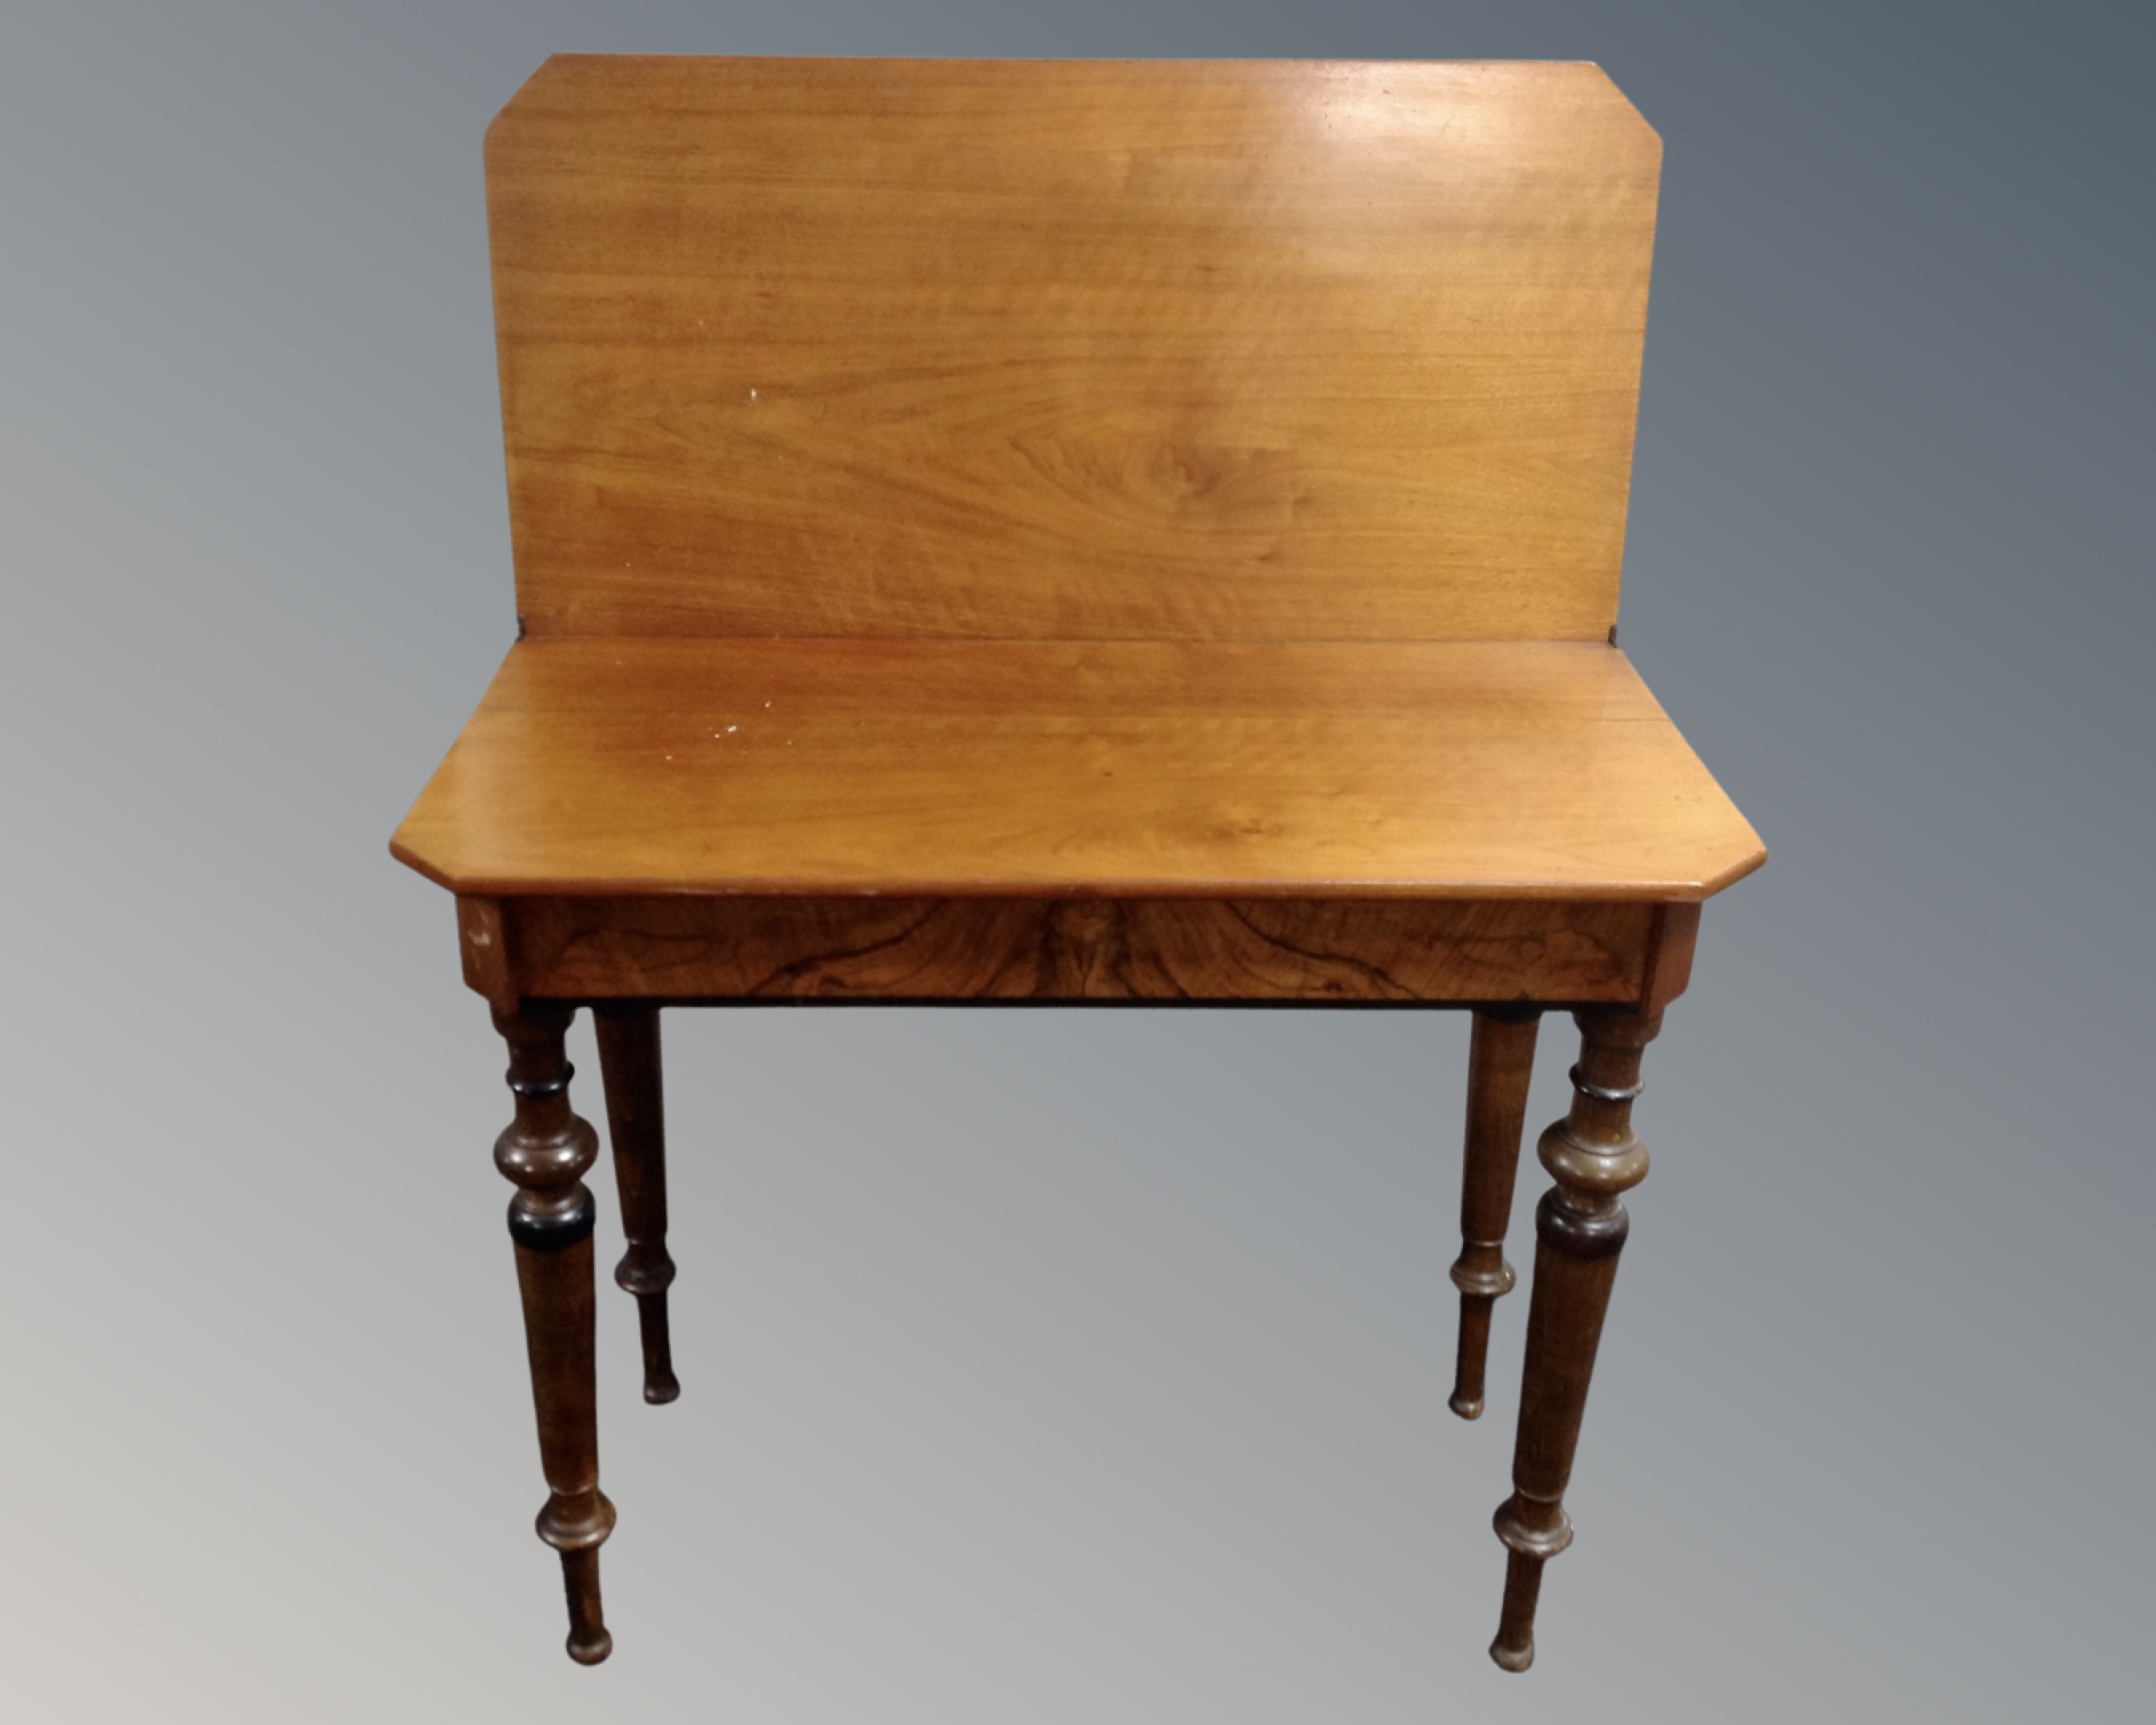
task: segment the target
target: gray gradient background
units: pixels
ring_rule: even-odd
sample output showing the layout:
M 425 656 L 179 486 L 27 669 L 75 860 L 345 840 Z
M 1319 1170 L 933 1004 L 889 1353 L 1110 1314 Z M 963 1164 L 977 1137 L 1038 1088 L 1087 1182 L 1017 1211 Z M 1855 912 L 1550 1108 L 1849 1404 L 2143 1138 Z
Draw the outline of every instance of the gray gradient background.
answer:
M 0 680 L 5 766 L 7 1241 L 0 1255 L 0 1714 L 25 1721 L 716 1718 L 769 1722 L 2146 1718 L 2151 1491 L 2149 1052 L 2150 173 L 2146 8 L 1188 3 L 108 6 L 40 0 L 0 23 Z M 1695 983 L 1650 1060 L 1652 1145 L 1572 1495 L 1580 1540 L 1549 1572 L 1538 1668 L 1513 1679 L 1488 1664 L 1525 1298 L 1499 1307 L 1490 1418 L 1466 1426 L 1445 1412 L 1465 1021 L 1446 1014 L 731 1011 L 670 1019 L 679 1404 L 639 1402 L 630 1301 L 602 1291 L 603 1458 L 623 1519 L 604 1561 L 618 1653 L 594 1672 L 563 1658 L 557 1565 L 529 1531 L 542 1496 L 492 1137 L 507 1115 L 498 1044 L 458 978 L 448 897 L 386 856 L 386 838 L 480 691 L 512 628 L 478 148 L 484 123 L 546 53 L 557 49 L 1598 59 L 1663 134 L 1668 151 L 1623 617 L 1625 644 L 1774 851 L 1707 916 Z M 1558 1112 L 1570 1026 L 1548 1028 L 1531 1124 Z M 619 1239 L 601 1178 L 603 1262 Z

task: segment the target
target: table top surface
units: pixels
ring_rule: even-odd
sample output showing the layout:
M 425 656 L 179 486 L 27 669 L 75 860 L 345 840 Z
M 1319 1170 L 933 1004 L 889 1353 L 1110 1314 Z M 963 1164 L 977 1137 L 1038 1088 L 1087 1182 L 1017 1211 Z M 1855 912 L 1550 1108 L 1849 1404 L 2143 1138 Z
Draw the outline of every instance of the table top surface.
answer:
M 1653 131 L 1598 69 L 1567 64 L 809 60 L 563 56 L 547 63 L 488 131 L 488 225 L 518 612 L 526 637 L 640 635 L 1222 639 L 1606 639 L 1617 610 L 1661 149 Z
M 1435 896 L 1699 901 L 1758 866 L 1764 849 L 1616 647 L 1580 642 L 1251 642 L 617 638 L 526 640 L 511 649 L 476 713 L 393 839 L 393 855 L 441 884 L 471 894 L 660 894 Z

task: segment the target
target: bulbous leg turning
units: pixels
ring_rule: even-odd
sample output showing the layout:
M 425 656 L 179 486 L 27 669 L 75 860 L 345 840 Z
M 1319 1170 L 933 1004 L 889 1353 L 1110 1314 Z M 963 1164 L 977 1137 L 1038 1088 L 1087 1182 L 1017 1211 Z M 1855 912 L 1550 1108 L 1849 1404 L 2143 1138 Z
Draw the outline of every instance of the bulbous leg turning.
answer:
M 552 1003 L 526 1002 L 515 1012 L 495 1011 L 495 1022 L 511 1048 L 508 1081 L 516 1098 L 516 1117 L 495 1145 L 495 1165 L 518 1188 L 507 1214 L 522 1300 L 542 1466 L 551 1494 L 536 1523 L 539 1537 L 561 1553 L 570 1623 L 569 1654 L 581 1664 L 597 1663 L 612 1651 L 600 1599 L 597 1550 L 614 1526 L 615 1509 L 598 1489 L 594 1349 L 593 1201 L 582 1178 L 597 1156 L 596 1133 L 569 1106 L 570 1069 L 562 1041 L 574 1008 Z
M 1506 1670 L 1525 1671 L 1534 1658 L 1533 1626 L 1544 1563 L 1571 1543 L 1573 1527 L 1563 1506 L 1607 1306 L 1630 1223 L 1620 1195 L 1645 1177 L 1649 1154 L 1630 1126 L 1644 1048 L 1658 1031 L 1661 1014 L 1599 1009 L 1576 1014 L 1583 1034 L 1583 1056 L 1572 1073 L 1575 1096 L 1567 1117 L 1542 1134 L 1537 1155 L 1556 1183 L 1537 1208 L 1537 1242 L 1511 1498 L 1496 1512 L 1495 1528 L 1509 1554 L 1500 1629 L 1490 1651 Z

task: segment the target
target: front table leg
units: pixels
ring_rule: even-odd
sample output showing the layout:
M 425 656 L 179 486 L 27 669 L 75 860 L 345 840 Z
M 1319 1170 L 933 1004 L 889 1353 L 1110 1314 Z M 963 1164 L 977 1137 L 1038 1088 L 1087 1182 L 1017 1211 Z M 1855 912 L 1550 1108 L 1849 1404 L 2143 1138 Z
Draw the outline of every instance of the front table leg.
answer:
M 1645 1178 L 1649 1153 L 1630 1127 L 1644 1047 L 1660 1029 L 1661 1015 L 1621 1009 L 1594 1009 L 1575 1014 L 1583 1033 L 1583 1055 L 1571 1074 L 1575 1094 L 1567 1117 L 1545 1131 L 1538 1142 L 1537 1155 L 1556 1182 L 1537 1210 L 1537 1243 L 1514 1466 L 1514 1495 L 1496 1512 L 1495 1529 L 1510 1553 L 1501 1625 L 1490 1652 L 1506 1670 L 1523 1671 L 1533 1661 L 1533 1624 L 1543 1563 L 1570 1544 L 1573 1529 L 1563 1506 L 1604 1315 L 1629 1223 L 1620 1194 Z
M 594 1352 L 593 1200 L 581 1180 L 598 1153 L 596 1133 L 570 1106 L 564 1036 L 575 1008 L 557 1003 L 526 1001 L 514 1013 L 495 1009 L 494 1021 L 510 1047 L 509 1084 L 516 1097 L 516 1121 L 496 1140 L 495 1164 L 518 1188 L 507 1212 L 523 1302 L 542 1466 L 552 1493 L 536 1522 L 539 1538 L 561 1552 L 571 1627 L 567 1651 L 579 1663 L 595 1665 L 611 1652 L 612 1639 L 603 1625 L 597 1551 L 613 1529 L 616 1511 L 598 1487 Z

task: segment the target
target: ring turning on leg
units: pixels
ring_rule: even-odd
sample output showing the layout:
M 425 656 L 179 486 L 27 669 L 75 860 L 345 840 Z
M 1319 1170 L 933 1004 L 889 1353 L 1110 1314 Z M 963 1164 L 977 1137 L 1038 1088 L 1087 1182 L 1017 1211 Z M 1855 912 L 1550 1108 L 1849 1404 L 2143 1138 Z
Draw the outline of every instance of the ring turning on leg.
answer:
M 1485 1369 L 1492 1305 L 1515 1284 L 1514 1271 L 1503 1257 L 1540 1012 L 1539 1008 L 1485 1009 L 1473 1014 L 1461 1210 L 1462 1250 L 1450 1275 L 1460 1293 L 1455 1383 L 1449 1405 L 1463 1419 L 1476 1419 L 1483 1410 Z
M 618 1285 L 637 1298 L 647 1403 L 665 1404 L 676 1399 L 680 1389 L 671 1363 L 667 1292 L 677 1274 L 665 1243 L 667 1227 L 662 1076 L 658 1008 L 644 1004 L 599 1005 L 593 1009 L 608 1112 L 609 1132 L 628 1248 L 614 1274 Z
M 592 1196 L 581 1180 L 596 1157 L 596 1134 L 570 1107 L 563 1037 L 574 1009 L 552 1003 L 526 1002 L 516 1012 L 495 1011 L 495 1023 L 510 1046 L 509 1085 L 516 1096 L 516 1120 L 496 1140 L 495 1165 L 518 1189 L 509 1206 L 509 1220 L 523 1304 L 542 1466 L 551 1494 L 536 1523 L 539 1537 L 561 1553 L 570 1622 L 568 1652 L 578 1663 L 596 1664 L 612 1650 L 598 1591 L 598 1548 L 614 1527 L 615 1509 L 598 1489 L 596 1430 Z
M 1545 1131 L 1538 1142 L 1538 1157 L 1556 1183 L 1537 1208 L 1537 1242 L 1513 1474 L 1515 1493 L 1496 1512 L 1495 1527 L 1509 1555 L 1500 1630 L 1490 1651 L 1496 1662 L 1510 1671 L 1525 1670 L 1534 1657 L 1533 1626 L 1543 1564 L 1571 1543 L 1573 1529 L 1563 1506 L 1608 1301 L 1630 1222 L 1620 1194 L 1645 1178 L 1649 1153 L 1630 1125 L 1643 1050 L 1659 1029 L 1661 1014 L 1598 1008 L 1575 1014 L 1583 1032 L 1583 1057 L 1572 1071 L 1574 1098 L 1566 1118 Z

